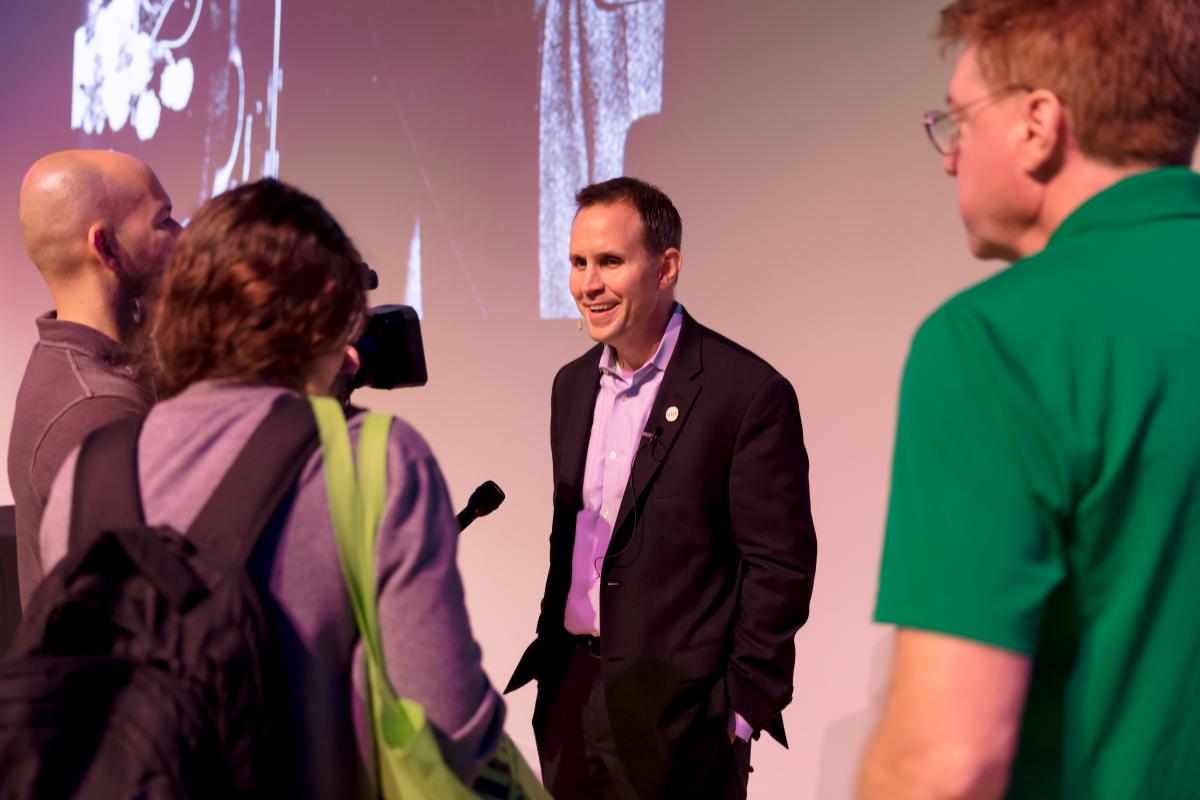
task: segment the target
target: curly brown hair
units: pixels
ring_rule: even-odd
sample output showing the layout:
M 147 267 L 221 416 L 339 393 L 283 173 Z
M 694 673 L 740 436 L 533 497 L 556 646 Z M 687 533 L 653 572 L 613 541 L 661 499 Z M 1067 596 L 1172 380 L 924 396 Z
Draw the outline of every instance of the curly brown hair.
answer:
M 948 46 L 973 45 L 981 75 L 990 86 L 1020 85 L 1051 90 L 1062 101 L 1073 124 L 1074 135 L 1084 155 L 1113 164 L 1187 165 L 1191 162 L 1200 128 L 1200 5 L 1194 0 L 958 0 L 943 9 L 937 34 Z
M 205 203 L 183 232 L 166 266 L 154 337 L 160 368 L 160 388 L 171 396 L 199 380 L 224 378 L 302 389 L 314 359 L 343 346 L 367 313 L 363 265 L 358 250 L 320 202 L 300 190 L 273 179 L 265 179 L 229 190 Z

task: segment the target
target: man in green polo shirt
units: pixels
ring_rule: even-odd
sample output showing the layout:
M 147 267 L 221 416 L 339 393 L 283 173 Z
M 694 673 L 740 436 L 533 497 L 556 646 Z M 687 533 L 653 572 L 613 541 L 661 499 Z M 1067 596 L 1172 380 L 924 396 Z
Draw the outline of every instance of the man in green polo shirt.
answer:
M 1200 796 L 1200 179 L 1188 168 L 1200 129 L 1200 8 L 1194 0 L 959 0 L 942 10 L 940 37 L 960 49 L 945 112 L 926 115 L 926 127 L 955 182 L 970 249 L 978 257 L 1014 261 L 1008 269 L 951 299 L 924 322 L 914 339 L 903 381 L 876 619 L 898 625 L 892 680 L 885 709 L 863 764 L 858 794 L 867 798 L 1001 797 L 1177 800 Z

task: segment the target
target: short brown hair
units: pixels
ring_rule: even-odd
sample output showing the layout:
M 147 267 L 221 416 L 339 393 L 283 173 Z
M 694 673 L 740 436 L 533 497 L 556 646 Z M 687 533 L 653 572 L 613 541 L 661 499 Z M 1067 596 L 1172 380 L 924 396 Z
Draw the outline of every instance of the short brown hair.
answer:
M 268 178 L 233 189 L 208 201 L 183 231 L 165 269 L 163 292 L 154 335 L 164 393 L 172 396 L 198 380 L 224 378 L 302 389 L 313 360 L 340 344 L 365 315 L 364 265 L 355 246 L 321 203 L 300 190 Z
M 1076 139 L 1084 155 L 1118 165 L 1136 163 L 1190 165 L 1200 129 L 1200 5 L 1194 0 L 957 0 L 943 9 L 937 35 L 948 45 L 973 45 L 982 78 L 995 89 L 1013 84 L 1051 90 L 1063 103 L 1072 122 Z
M 680 215 L 668 196 L 657 187 L 639 179 L 630 177 L 619 177 L 584 187 L 576 195 L 577 211 L 595 205 L 609 205 L 621 202 L 629 203 L 637 210 L 642 221 L 645 246 L 651 255 L 658 255 L 670 248 L 680 249 L 681 245 L 682 223 Z

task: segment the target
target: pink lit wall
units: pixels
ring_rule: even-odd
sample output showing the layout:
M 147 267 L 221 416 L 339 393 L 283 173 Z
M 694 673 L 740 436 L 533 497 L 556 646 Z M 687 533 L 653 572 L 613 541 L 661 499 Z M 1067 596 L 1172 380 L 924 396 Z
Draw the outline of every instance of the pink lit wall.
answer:
M 821 550 L 811 620 L 798 634 L 795 700 L 784 714 L 791 750 L 763 739 L 754 747 L 751 798 L 849 798 L 856 762 L 877 708 L 888 666 L 888 631 L 870 622 L 885 508 L 898 379 L 915 326 L 944 298 L 995 269 L 967 256 L 950 182 L 921 130 L 920 113 L 941 103 L 950 70 L 930 35 L 941 0 L 816 2 L 663 0 L 660 110 L 633 121 L 625 141 L 624 170 L 662 186 L 676 201 L 685 223 L 680 299 L 697 319 L 763 355 L 790 379 L 798 392 L 812 466 L 813 507 Z M 421 305 L 431 383 L 422 389 L 363 394 L 358 402 L 409 418 L 431 441 L 459 507 L 478 483 L 494 478 L 509 495 L 505 506 L 464 535 L 459 553 L 473 623 L 493 682 L 503 685 L 532 634 L 547 565 L 551 483 L 548 441 L 550 382 L 557 368 L 590 345 L 569 319 L 541 319 L 539 312 L 539 129 L 544 19 L 565 0 L 350 0 L 334 4 L 281 0 L 276 133 L 280 177 L 324 199 L 382 277 L 376 303 L 411 300 L 413 234 L 419 220 Z M 267 160 L 275 3 L 209 1 L 189 41 L 171 55 L 191 62 L 194 80 L 188 103 L 177 111 L 179 86 L 162 87 L 154 135 L 142 140 L 133 121 L 97 136 L 71 127 L 75 31 L 88 19 L 87 3 L 6 3 L 0 40 L 0 445 L 5 451 L 14 397 L 48 294 L 23 251 L 16 222 L 16 191 L 25 167 L 45 152 L 67 147 L 111 147 L 136 153 L 155 168 L 184 218 L 211 192 L 228 160 L 230 181 L 259 177 Z M 239 85 L 225 61 L 234 35 L 241 55 L 251 142 L 232 147 Z M 533 760 L 531 687 L 509 698 L 509 731 Z M 182 37 L 199 0 L 172 9 L 159 38 Z M 12 502 L 3 480 L 0 502 Z

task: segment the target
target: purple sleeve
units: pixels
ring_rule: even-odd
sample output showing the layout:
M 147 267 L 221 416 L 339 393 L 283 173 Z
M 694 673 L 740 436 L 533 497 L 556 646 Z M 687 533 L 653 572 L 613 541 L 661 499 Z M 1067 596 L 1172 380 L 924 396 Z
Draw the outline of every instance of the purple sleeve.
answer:
M 389 462 L 388 499 L 377 543 L 377 604 L 388 677 L 397 695 L 419 701 L 437 732 L 446 763 L 468 783 L 492 755 L 504 728 L 505 706 L 482 669 L 480 648 L 472 636 L 456 556 L 458 529 L 442 474 L 421 437 L 402 421 L 393 423 Z

